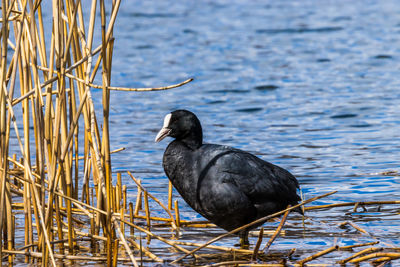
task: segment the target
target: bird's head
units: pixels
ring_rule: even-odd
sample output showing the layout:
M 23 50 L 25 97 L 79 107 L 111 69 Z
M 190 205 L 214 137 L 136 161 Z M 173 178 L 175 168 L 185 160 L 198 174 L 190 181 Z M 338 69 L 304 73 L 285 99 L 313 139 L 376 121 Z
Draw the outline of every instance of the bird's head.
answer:
M 155 139 L 155 142 L 159 142 L 168 136 L 175 138 L 175 139 L 183 142 L 191 148 L 194 149 L 200 147 L 202 144 L 202 128 L 200 122 L 194 113 L 186 110 L 175 110 L 165 116 L 164 121 L 163 127 L 158 133 Z

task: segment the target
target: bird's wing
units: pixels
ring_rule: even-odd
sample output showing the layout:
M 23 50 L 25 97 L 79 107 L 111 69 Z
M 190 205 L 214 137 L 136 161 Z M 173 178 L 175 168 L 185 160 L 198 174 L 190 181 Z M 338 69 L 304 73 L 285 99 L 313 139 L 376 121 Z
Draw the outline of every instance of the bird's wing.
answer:
M 257 208 L 243 191 L 233 183 L 229 177 L 230 174 L 221 172 L 221 168 L 214 168 L 211 165 L 207 172 L 205 172 L 198 186 L 196 205 L 198 205 L 196 210 L 204 216 L 219 226 L 229 231 L 252 221 L 257 215 Z
M 219 158 L 218 166 L 223 166 L 223 168 L 220 167 L 221 171 L 225 173 L 224 178 L 226 182 L 234 184 L 241 191 L 254 203 L 261 203 L 265 201 L 279 201 L 283 199 L 289 203 L 295 203 L 300 199 L 296 192 L 298 187 L 299 187 L 298 182 L 294 176 L 284 169 L 263 160 L 247 152 L 239 150 L 230 150 L 229 152 Z

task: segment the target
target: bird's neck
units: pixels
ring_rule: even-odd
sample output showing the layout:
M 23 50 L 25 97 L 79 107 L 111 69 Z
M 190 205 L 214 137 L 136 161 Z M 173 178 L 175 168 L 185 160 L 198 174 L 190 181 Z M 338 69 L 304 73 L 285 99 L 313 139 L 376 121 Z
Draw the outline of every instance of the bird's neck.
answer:
M 195 150 L 202 146 L 202 134 L 195 134 L 193 133 L 180 140 L 182 142 L 192 150 Z

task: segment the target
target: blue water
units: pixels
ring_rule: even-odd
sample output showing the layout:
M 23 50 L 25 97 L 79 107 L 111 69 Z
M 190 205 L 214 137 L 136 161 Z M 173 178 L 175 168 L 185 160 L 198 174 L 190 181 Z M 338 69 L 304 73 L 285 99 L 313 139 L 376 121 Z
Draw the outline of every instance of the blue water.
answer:
M 314 0 L 292 1 L 122 1 L 114 32 L 115 40 L 112 85 L 126 87 L 150 87 L 174 84 L 193 76 L 194 81 L 183 87 L 167 91 L 141 93 L 112 91 L 111 96 L 111 145 L 113 150 L 124 146 L 126 150 L 112 155 L 113 172 L 130 170 L 155 195 L 166 203 L 168 182 L 161 165 L 163 152 L 170 139 L 157 144 L 153 141 L 166 113 L 176 109 L 188 109 L 197 114 L 203 126 L 205 142 L 229 145 L 252 152 L 264 159 L 287 169 L 297 177 L 306 198 L 337 190 L 336 194 L 314 204 L 361 201 L 400 200 L 400 179 L 396 173 L 384 175 L 386 171 L 398 171 L 400 162 L 400 6 L 398 1 L 320 1 Z M 379 211 L 377 206 L 367 206 L 368 212 L 352 213 L 352 207 L 310 212 L 311 219 L 304 229 L 299 218 L 294 215 L 285 236 L 276 240 L 271 248 L 278 251 L 296 247 L 305 251 L 303 255 L 332 246 L 336 242 L 341 245 L 375 241 L 372 237 L 359 234 L 351 228 L 339 229 L 337 223 L 349 219 L 388 243 L 399 247 L 398 232 L 400 220 L 397 206 L 385 206 Z M 189 229 L 182 232 L 181 238 L 191 241 L 207 240 L 225 231 L 217 229 L 193 231 Z M 180 201 L 181 216 L 185 219 L 201 219 L 175 192 L 174 196 Z M 135 200 L 136 186 L 124 175 L 131 202 Z M 94 102 L 100 107 L 102 92 L 93 90 Z M 343 252 L 326 257 L 320 262 L 330 262 L 328 258 L 343 257 Z M 235 237 L 218 243 L 228 246 L 236 242 Z M 265 224 L 272 231 L 277 224 Z
M 165 115 L 175 109 L 189 109 L 197 114 L 203 124 L 205 142 L 230 145 L 256 154 L 262 158 L 290 170 L 299 180 L 306 198 L 335 190 L 339 193 L 316 203 L 325 204 L 357 201 L 398 200 L 400 196 L 399 175 L 383 175 L 382 172 L 397 171 L 400 164 L 400 89 L 400 4 L 395 1 L 123 1 L 116 25 L 112 84 L 116 86 L 137 87 L 170 85 L 194 76 L 195 81 L 183 87 L 161 92 L 139 93 L 112 92 L 111 141 L 113 148 L 126 147 L 125 151 L 115 154 L 112 159 L 114 172 L 130 170 L 143 181 L 145 186 L 162 199 L 166 200 L 168 182 L 161 165 L 163 151 L 170 140 L 157 144 L 153 141 Z M 335 229 L 337 220 L 353 220 L 368 231 L 377 232 L 389 243 L 399 245 L 398 237 L 399 217 L 396 207 L 384 206 L 381 212 L 351 215 L 352 208 L 341 208 L 328 211 L 313 212 L 311 218 L 331 222 L 329 226 L 313 222 L 308 229 L 309 233 L 297 239 L 295 234 L 275 243 L 276 248 L 293 247 L 292 241 L 309 249 L 322 248 L 333 245 L 335 235 L 339 245 L 351 242 L 351 238 L 341 237 L 343 230 Z M 200 217 L 180 200 L 183 216 L 190 219 Z M 136 190 L 126 176 L 125 181 L 134 196 Z M 377 210 L 375 205 L 368 210 Z

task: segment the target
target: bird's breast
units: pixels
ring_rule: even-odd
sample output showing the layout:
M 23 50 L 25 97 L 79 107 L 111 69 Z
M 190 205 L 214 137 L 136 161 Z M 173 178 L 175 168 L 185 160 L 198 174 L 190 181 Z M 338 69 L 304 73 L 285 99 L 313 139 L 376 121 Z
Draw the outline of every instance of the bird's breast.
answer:
M 163 161 L 163 165 L 165 172 L 167 176 L 174 186 L 179 193 L 183 198 L 193 209 L 198 210 L 198 206 L 196 202 L 196 195 L 197 181 L 198 179 L 196 175 L 197 163 L 195 159 L 192 151 L 188 151 L 188 149 L 178 149 L 173 146 L 169 146 L 164 154 Z

